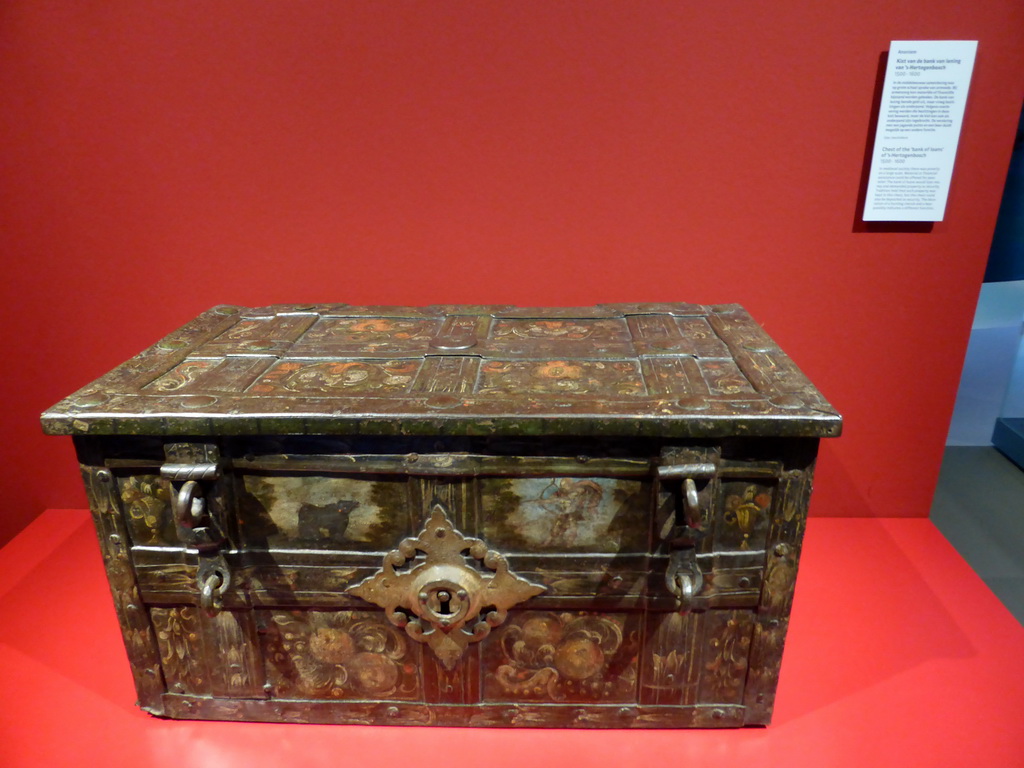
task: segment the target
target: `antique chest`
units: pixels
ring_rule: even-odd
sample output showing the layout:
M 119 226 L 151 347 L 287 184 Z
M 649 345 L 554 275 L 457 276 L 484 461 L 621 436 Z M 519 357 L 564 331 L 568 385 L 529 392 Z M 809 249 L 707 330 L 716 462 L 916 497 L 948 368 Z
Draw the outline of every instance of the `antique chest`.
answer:
M 842 419 L 771 339 L 739 305 L 654 304 L 542 310 L 501 306 L 369 307 L 330 305 L 214 308 L 42 415 L 46 433 L 73 435 L 141 707 L 156 715 L 180 718 L 305 722 L 495 726 L 696 727 L 766 724 L 770 720 L 788 623 L 819 438 L 839 435 Z

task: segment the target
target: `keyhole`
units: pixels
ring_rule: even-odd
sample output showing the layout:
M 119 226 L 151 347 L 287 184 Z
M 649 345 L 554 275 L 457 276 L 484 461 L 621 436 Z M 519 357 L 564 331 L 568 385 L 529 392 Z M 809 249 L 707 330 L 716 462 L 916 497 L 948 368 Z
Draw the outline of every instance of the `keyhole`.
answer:
M 447 590 L 442 590 L 437 592 L 437 597 L 439 606 L 437 612 L 442 615 L 450 615 L 452 612 L 450 602 L 451 604 L 451 595 Z

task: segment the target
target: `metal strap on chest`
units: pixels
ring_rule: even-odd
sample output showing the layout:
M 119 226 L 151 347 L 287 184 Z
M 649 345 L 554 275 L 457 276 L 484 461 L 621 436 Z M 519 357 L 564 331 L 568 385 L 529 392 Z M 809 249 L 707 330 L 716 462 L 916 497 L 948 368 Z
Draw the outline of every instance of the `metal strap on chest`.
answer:
M 660 533 L 661 540 L 670 552 L 665 577 L 666 588 L 676 597 L 680 610 L 689 610 L 703 586 L 703 575 L 696 558 L 695 546 L 706 530 L 711 502 L 707 488 L 718 471 L 718 450 L 710 448 L 680 449 L 670 448 L 663 451 L 657 471 L 660 482 L 670 488 L 679 482 L 679 487 L 670 491 L 679 504 L 667 517 Z
M 208 499 L 215 484 L 222 476 L 222 465 L 217 447 L 209 444 L 168 444 L 164 450 L 168 460 L 161 468 L 161 476 L 170 481 L 172 489 L 172 511 L 179 538 L 186 547 L 196 549 L 199 556 L 196 587 L 199 594 L 200 606 L 210 614 L 222 608 L 222 598 L 232 582 L 230 571 L 220 549 L 226 538 L 223 525 Z

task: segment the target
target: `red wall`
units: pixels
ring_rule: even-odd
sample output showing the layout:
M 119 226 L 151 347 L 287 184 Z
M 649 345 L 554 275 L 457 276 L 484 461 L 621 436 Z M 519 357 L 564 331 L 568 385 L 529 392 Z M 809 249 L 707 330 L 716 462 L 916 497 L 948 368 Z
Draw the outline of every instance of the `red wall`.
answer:
M 950 0 L 845 3 L 597 2 L 293 3 L 7 2 L 0 5 L 0 249 L 4 259 L 3 490 L 0 542 L 15 534 L 46 506 L 84 506 L 69 440 L 40 436 L 38 412 L 213 304 L 292 302 L 584 304 L 619 301 L 741 302 L 753 312 L 847 418 L 846 435 L 825 445 L 813 513 L 823 515 L 922 516 L 928 510 L 1024 90 L 1024 6 L 1017 0 L 964 4 Z M 880 57 L 891 39 L 979 39 L 980 45 L 946 220 L 924 231 L 864 231 L 856 210 Z

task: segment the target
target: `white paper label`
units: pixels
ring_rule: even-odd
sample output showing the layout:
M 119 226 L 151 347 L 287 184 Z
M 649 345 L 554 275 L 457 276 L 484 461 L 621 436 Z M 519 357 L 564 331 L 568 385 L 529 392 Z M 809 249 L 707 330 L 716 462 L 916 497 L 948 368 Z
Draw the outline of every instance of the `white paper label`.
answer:
M 943 221 L 957 147 L 978 41 L 893 41 L 890 47 L 863 215 L 863 221 Z

